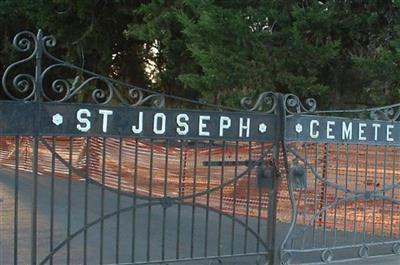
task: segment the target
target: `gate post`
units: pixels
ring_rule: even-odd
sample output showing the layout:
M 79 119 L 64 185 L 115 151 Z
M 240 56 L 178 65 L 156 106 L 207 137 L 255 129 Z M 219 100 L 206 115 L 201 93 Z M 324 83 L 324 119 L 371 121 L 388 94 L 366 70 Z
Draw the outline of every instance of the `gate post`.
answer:
M 278 190 L 280 182 L 280 154 L 281 144 L 283 144 L 285 131 L 285 119 L 284 98 L 281 93 L 275 93 L 275 97 L 277 102 L 275 110 L 275 115 L 277 116 L 276 123 L 276 137 L 273 144 L 273 154 L 275 173 L 271 181 L 271 190 L 269 191 L 268 210 L 268 221 L 267 225 L 268 229 L 267 236 L 267 242 L 270 249 L 270 256 L 268 264 L 271 265 L 275 265 L 280 264 L 279 254 L 280 248 L 279 250 L 280 243 L 278 242 L 276 237 L 277 233 L 276 221 L 277 217 L 277 206 Z

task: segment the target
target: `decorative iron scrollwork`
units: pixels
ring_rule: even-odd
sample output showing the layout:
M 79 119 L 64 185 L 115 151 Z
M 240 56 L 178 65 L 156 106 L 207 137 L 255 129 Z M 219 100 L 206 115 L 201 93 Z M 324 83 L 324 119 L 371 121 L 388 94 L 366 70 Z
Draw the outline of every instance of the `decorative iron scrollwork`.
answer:
M 30 100 L 34 97 L 37 87 L 33 73 L 20 73 L 15 75 L 11 80 L 11 82 L 7 82 L 7 76 L 11 73 L 13 69 L 30 61 L 35 58 L 38 50 L 37 38 L 34 34 L 28 31 L 23 31 L 17 34 L 16 34 L 13 40 L 13 45 L 15 49 L 19 52 L 24 53 L 29 53 L 26 57 L 10 65 L 5 71 L 2 78 L 2 82 L 3 90 L 7 96 L 11 99 L 16 100 Z
M 241 105 L 245 110 L 252 111 L 261 111 L 267 113 L 271 113 L 275 111 L 278 105 L 278 97 L 279 93 L 273 92 L 265 92 L 260 94 L 255 104 L 250 97 L 245 97 L 241 99 Z M 283 94 L 283 106 L 287 114 L 312 113 L 316 111 L 317 105 L 317 101 L 313 98 L 307 98 L 303 104 L 299 98 L 299 97 L 293 94 Z
M 397 242 L 393 244 L 392 249 L 393 254 L 400 255 L 400 242 Z
M 330 263 L 333 259 L 333 253 L 331 249 L 325 249 L 321 254 L 321 261 L 325 263 Z
M 389 106 L 380 108 L 371 109 L 369 114 L 371 119 L 374 120 L 394 121 L 399 121 L 400 115 L 400 109 L 395 110 L 397 106 L 395 105 L 391 105 L 393 106 Z
M 360 247 L 358 253 L 359 257 L 362 258 L 368 258 L 369 254 L 369 247 L 366 245 L 364 245 Z
M 316 111 L 317 105 L 317 101 L 313 98 L 307 98 L 303 104 L 299 98 L 299 97 L 293 94 L 287 94 L 285 95 L 284 96 L 284 107 L 287 113 L 290 114 L 311 113 Z
M 243 109 L 250 111 L 261 111 L 267 113 L 271 113 L 275 111 L 277 104 L 278 99 L 277 98 L 277 94 L 273 92 L 265 92 L 260 94 L 256 102 L 254 104 L 253 101 L 250 97 L 245 97 L 241 99 L 241 105 Z
M 8 66 L 2 77 L 2 82 L 3 90 L 9 99 L 21 101 L 37 101 L 42 100 L 52 102 L 65 102 L 71 100 L 81 91 L 88 90 L 91 101 L 97 104 L 104 104 L 112 102 L 130 106 L 138 106 L 146 104 L 161 107 L 165 107 L 165 96 L 160 93 L 143 88 L 136 87 L 95 73 L 68 63 L 52 55 L 47 49 L 56 47 L 56 39 L 53 35 L 44 36 L 40 29 L 37 35 L 27 31 L 23 31 L 17 34 L 13 40 L 13 46 L 18 52 L 25 53 L 29 53 L 26 57 Z M 34 64 L 34 69 L 25 73 L 18 73 L 19 67 L 25 67 L 22 69 L 27 69 Z M 44 58 L 51 63 L 44 64 Z M 71 77 L 66 77 L 67 73 L 71 73 Z M 62 77 L 57 73 L 62 73 Z

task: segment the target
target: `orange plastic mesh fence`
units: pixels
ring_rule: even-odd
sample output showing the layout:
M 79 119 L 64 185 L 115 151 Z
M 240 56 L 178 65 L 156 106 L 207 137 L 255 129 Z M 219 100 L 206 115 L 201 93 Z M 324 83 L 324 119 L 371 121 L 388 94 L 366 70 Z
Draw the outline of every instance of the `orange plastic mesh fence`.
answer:
M 245 164 L 234 166 L 209 166 L 203 161 L 243 161 L 259 159 L 262 148 L 268 149 L 272 144 L 246 143 L 227 143 L 223 146 L 219 145 L 200 145 L 196 148 L 192 145 L 172 143 L 166 147 L 165 142 L 161 142 L 131 138 L 122 138 L 121 161 L 119 159 L 120 138 L 83 137 L 43 137 L 51 147 L 54 139 L 55 152 L 63 159 L 55 159 L 54 170 L 52 166 L 52 152 L 41 142 L 39 146 L 38 174 L 50 177 L 53 169 L 55 177 L 66 178 L 69 174 L 69 169 L 65 163 L 69 163 L 71 153 L 73 167 L 72 178 L 77 181 L 82 180 L 86 174 L 96 182 L 113 189 L 131 193 L 136 189 L 136 193 L 142 196 L 161 197 L 186 197 L 184 202 L 193 203 L 191 195 L 215 188 L 209 195 L 209 206 L 223 211 L 229 214 L 240 214 L 267 218 L 268 204 L 268 190 L 258 188 L 256 184 L 256 168 L 248 172 Z M 309 224 L 330 229 L 365 232 L 378 231 L 395 236 L 400 236 L 400 205 L 392 202 L 400 199 L 400 188 L 384 189 L 400 182 L 398 157 L 400 147 L 333 144 L 291 143 L 290 146 L 306 159 L 307 187 L 304 192 L 295 191 L 298 224 Z M 289 222 L 292 214 L 282 154 L 280 168 L 282 178 L 278 194 L 278 221 Z M 0 165 L 4 168 L 15 169 L 16 147 L 16 137 L 0 137 Z M 32 168 L 32 137 L 20 137 L 19 160 L 19 169 L 30 172 Z M 340 201 L 347 196 L 367 191 L 375 192 L 380 190 L 387 200 L 379 198 L 369 199 L 360 196 L 357 200 Z M 197 197 L 195 202 L 203 205 L 207 204 L 207 193 Z M 347 188 L 351 193 L 335 188 L 335 185 Z M 332 184 L 328 185 L 316 177 L 314 173 Z M 288 152 L 289 163 L 294 157 L 292 153 Z M 232 182 L 220 188 L 221 183 Z M 234 182 L 235 176 L 244 175 Z M 119 173 L 121 171 L 121 181 L 119 186 Z

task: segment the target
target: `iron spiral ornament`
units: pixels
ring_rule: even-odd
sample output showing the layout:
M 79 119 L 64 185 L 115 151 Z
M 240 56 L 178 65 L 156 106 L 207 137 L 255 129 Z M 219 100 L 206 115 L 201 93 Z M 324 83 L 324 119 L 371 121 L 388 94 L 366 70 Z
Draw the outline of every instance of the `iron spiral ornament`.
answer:
M 277 106 L 278 98 L 276 93 L 274 92 L 264 92 L 260 94 L 255 102 L 253 102 L 253 99 L 249 97 L 243 97 L 240 102 L 243 109 L 249 111 L 261 111 L 266 113 L 270 113 L 274 112 Z
M 153 91 L 149 89 L 137 87 L 108 77 L 100 75 L 62 60 L 53 55 L 50 50 L 56 46 L 57 42 L 55 37 L 51 35 L 43 35 L 43 31 L 40 29 L 36 35 L 29 31 L 23 31 L 15 35 L 13 42 L 13 46 L 16 51 L 25 55 L 25 57 L 9 65 L 4 72 L 2 76 L 2 88 L 8 99 L 18 101 L 35 101 L 58 102 L 77 101 L 76 96 L 82 92 L 90 96 L 85 99 L 96 104 L 107 104 L 111 103 L 135 107 L 145 105 L 149 105 L 160 108 L 165 106 L 165 95 L 161 93 Z

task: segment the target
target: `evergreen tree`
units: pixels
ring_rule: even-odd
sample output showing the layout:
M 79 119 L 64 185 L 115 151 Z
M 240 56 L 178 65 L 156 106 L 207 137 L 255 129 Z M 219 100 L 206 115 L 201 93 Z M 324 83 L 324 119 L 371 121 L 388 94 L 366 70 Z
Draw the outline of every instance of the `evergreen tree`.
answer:
M 11 0 L 0 2 L 0 18 L 2 23 L 0 27 L 4 46 L 2 54 L 3 58 L 12 53 L 9 44 L 12 37 L 21 30 L 29 30 L 35 33 L 41 27 L 46 34 L 53 34 L 57 39 L 57 47 L 55 51 L 58 56 L 79 66 L 140 86 L 144 86 L 148 83 L 145 77 L 143 61 L 140 55 L 143 43 L 125 37 L 124 33 L 127 29 L 128 23 L 139 23 L 141 18 L 135 17 L 132 11 L 140 5 L 142 1 L 132 1 L 116 0 L 112 1 L 100 0 L 60 0 L 44 1 L 24 0 L 16 1 Z
M 313 96 L 318 98 L 322 105 L 340 107 L 376 104 L 377 97 L 371 94 L 370 84 L 378 80 L 387 78 L 373 69 L 376 62 L 380 47 L 392 47 L 398 37 L 395 27 L 399 24 L 398 11 L 398 1 L 258 1 L 188 0 L 168 1 L 156 0 L 139 7 L 145 18 L 143 24 L 131 25 L 127 35 L 138 38 L 145 42 L 157 44 L 158 54 L 150 53 L 144 56 L 155 61 L 160 60 L 158 85 L 165 86 L 165 80 L 172 79 L 187 90 L 195 89 L 200 97 L 214 103 L 234 105 L 242 95 L 256 95 L 263 91 L 270 90 L 297 94 L 303 97 Z M 381 51 L 381 60 L 390 65 L 384 57 Z
M 267 90 L 298 94 L 302 97 L 317 97 L 322 108 L 335 108 L 378 105 L 398 102 L 400 98 L 399 85 L 399 30 L 400 26 L 399 9 L 400 1 L 322 1 L 240 0 L 145 0 L 135 1 L 113 0 L 60 0 L 44 1 L 22 0 L 2 0 L 0 4 L 0 66 L 2 70 L 16 58 L 10 45 L 12 36 L 23 29 L 35 31 L 42 27 L 46 33 L 54 34 L 58 38 L 57 55 L 73 63 L 91 70 L 140 86 L 151 84 L 153 88 L 171 94 L 223 105 L 236 106 L 242 96 L 255 96 Z

